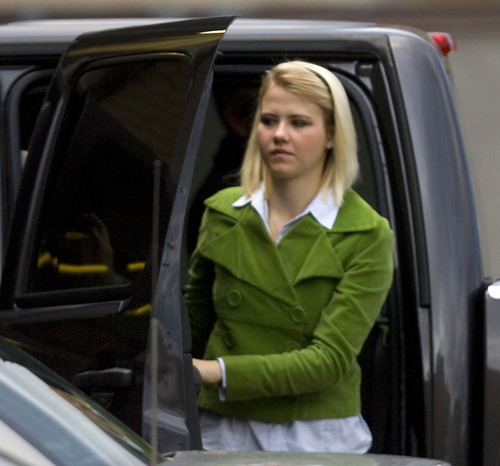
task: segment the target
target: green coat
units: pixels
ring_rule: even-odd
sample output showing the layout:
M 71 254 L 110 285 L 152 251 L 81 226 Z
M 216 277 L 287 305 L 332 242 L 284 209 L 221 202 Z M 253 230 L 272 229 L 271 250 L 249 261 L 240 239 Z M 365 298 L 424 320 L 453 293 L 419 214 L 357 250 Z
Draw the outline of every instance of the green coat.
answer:
M 332 229 L 328 230 L 309 215 L 302 218 L 287 232 L 278 244 L 273 241 L 259 216 L 250 204 L 237 208 L 231 204 L 242 195 L 241 188 L 228 188 L 207 199 L 197 247 L 192 256 L 190 279 L 185 295 L 191 321 L 194 355 L 208 359 L 223 358 L 227 376 L 226 401 L 219 400 L 219 387 L 203 385 L 198 401 L 201 408 L 223 415 L 276 423 L 307 420 L 349 417 L 360 413 L 360 391 L 361 373 L 357 357 L 386 297 L 392 281 L 393 269 L 393 249 L 392 232 L 386 219 L 380 216 L 351 189 L 347 192 Z

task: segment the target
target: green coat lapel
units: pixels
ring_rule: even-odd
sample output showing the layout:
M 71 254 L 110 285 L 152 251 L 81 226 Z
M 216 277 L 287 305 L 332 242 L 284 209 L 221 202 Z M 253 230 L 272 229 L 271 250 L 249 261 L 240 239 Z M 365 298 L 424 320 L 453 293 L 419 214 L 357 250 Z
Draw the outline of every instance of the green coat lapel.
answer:
M 250 205 L 235 210 L 237 215 L 232 226 L 215 235 L 201 246 L 200 254 L 229 271 L 236 278 L 246 282 L 281 300 L 290 304 L 294 303 L 292 288 L 276 246 L 273 242 L 258 215 Z
M 344 270 L 325 228 L 321 225 L 311 216 L 308 215 L 303 218 L 288 231 L 277 246 L 282 258 L 285 263 L 293 285 L 295 285 L 301 281 L 316 277 L 333 278 L 339 279 L 343 276 Z
M 344 272 L 342 264 L 333 245 L 331 234 L 310 215 L 305 216 L 288 231 L 277 245 L 273 242 L 262 221 L 251 205 L 236 208 L 231 205 L 242 194 L 238 188 L 231 188 L 223 195 L 218 195 L 208 200 L 206 205 L 211 209 L 210 222 L 211 230 L 210 238 L 203 242 L 200 252 L 203 256 L 225 268 L 236 278 L 243 280 L 273 296 L 291 304 L 296 303 L 294 286 L 301 281 L 316 277 L 340 279 Z
M 366 201 L 362 198 L 354 191 L 351 189 L 346 191 L 343 203 L 339 210 L 336 220 L 331 231 L 335 233 L 351 233 L 355 232 L 368 231 L 376 228 L 379 220 L 379 216 Z

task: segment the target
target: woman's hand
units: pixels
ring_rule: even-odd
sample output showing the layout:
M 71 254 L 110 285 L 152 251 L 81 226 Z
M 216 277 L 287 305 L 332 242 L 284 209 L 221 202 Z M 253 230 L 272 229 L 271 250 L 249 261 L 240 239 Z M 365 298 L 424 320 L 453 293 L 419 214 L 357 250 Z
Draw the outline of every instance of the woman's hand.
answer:
M 203 383 L 212 384 L 220 384 L 222 380 L 222 370 L 220 365 L 217 360 L 209 360 L 193 359 L 193 364 L 199 372 Z

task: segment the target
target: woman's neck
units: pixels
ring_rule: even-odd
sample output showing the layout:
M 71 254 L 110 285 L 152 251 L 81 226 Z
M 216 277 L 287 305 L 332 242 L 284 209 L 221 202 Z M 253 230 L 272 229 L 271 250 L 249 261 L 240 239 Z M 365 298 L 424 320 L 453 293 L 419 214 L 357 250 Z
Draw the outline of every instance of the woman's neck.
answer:
M 271 180 L 266 187 L 266 197 L 268 204 L 268 221 L 271 232 L 271 236 L 276 240 L 282 228 L 291 220 L 304 211 L 316 196 L 318 192 L 318 187 L 310 184 L 300 183 L 294 183 L 289 180 L 284 181 L 280 180 Z

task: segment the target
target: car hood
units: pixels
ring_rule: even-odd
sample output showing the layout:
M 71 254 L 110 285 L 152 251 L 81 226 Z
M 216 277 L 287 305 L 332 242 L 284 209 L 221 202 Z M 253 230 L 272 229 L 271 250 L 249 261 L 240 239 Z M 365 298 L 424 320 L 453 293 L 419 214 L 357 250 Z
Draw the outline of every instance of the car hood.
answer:
M 230 452 L 216 451 L 208 452 L 182 451 L 172 455 L 169 465 L 178 466 L 192 466 L 216 464 L 220 466 L 228 465 L 249 466 L 292 466 L 296 465 L 309 466 L 434 466 L 449 466 L 449 463 L 437 460 L 387 455 L 370 455 L 323 453 L 299 452 Z

